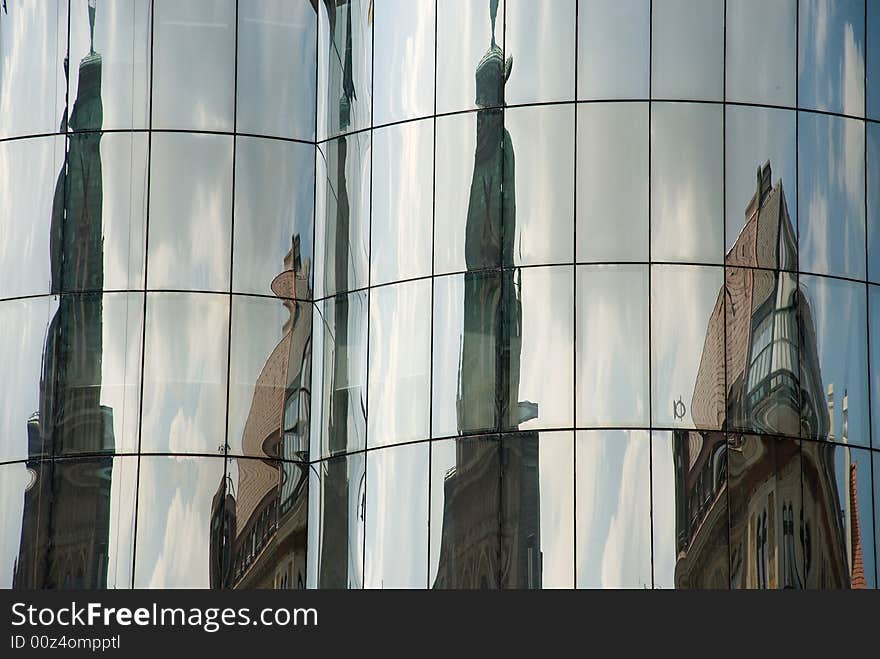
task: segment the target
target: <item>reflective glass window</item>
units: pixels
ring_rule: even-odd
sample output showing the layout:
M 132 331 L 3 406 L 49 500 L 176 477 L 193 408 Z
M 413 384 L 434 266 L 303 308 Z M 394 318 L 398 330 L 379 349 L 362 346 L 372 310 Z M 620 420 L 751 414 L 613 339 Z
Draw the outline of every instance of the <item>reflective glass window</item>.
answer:
M 869 446 L 868 429 L 868 381 L 866 297 L 865 285 L 842 280 L 804 275 L 799 278 L 801 323 L 805 334 L 800 349 L 801 420 L 803 437 L 824 439 L 865 446 Z
M 598 103 L 581 105 L 577 109 L 577 261 L 648 261 L 648 227 L 649 157 L 648 103 Z
M 576 385 L 577 399 L 576 417 L 578 427 L 647 426 L 649 419 L 649 337 L 648 266 L 628 266 L 579 266 L 577 270 L 577 301 Z
M 728 265 L 774 268 L 793 270 L 797 268 L 797 199 L 796 116 L 793 111 L 730 105 L 726 111 L 725 187 L 726 225 L 726 261 Z
M 805 530 L 805 587 L 809 589 L 872 589 L 876 587 L 874 537 L 872 533 L 872 463 L 870 451 L 822 442 L 802 441 L 803 526 Z
M 405 279 L 429 275 L 431 271 L 431 246 L 433 187 L 433 120 L 402 123 L 373 132 L 373 168 L 371 234 L 371 284 L 375 285 Z
M 723 248 L 723 113 L 720 105 L 656 103 L 652 105 L 651 150 L 651 260 L 721 263 Z
M 77 103 L 85 103 L 91 92 L 98 91 L 101 103 L 98 117 L 104 129 L 145 128 L 149 126 L 149 106 L 151 22 L 151 5 L 150 1 L 113 0 L 97 3 L 86 0 L 72 0 L 70 4 L 70 60 L 78 69 L 78 73 L 71 72 L 69 84 L 69 97 L 75 113 Z M 82 128 L 75 125 L 71 116 L 71 128 Z
M 499 438 L 494 437 L 469 437 L 431 442 L 430 524 L 430 556 L 429 587 L 436 589 L 499 589 L 501 546 L 500 540 L 501 516 L 501 455 Z
M 724 387 L 724 320 L 723 269 L 695 266 L 652 266 L 651 298 L 652 420 L 654 426 L 669 427 L 719 429 L 723 423 L 725 402 Z
M 263 1 L 247 0 L 238 3 L 238 29 L 237 40 L 238 58 L 236 131 L 242 132 L 312 140 L 315 132 L 316 59 L 317 21 L 315 7 L 307 0 L 284 1 L 280 0 Z M 265 102 L 270 97 L 272 102 Z
M 366 488 L 365 453 L 359 453 L 309 464 L 309 491 L 307 587 L 327 589 L 359 589 L 363 587 L 363 567 L 365 534 Z
M 43 384 L 47 377 L 45 369 L 46 355 L 53 350 L 51 344 L 47 345 L 50 324 L 58 310 L 57 298 L 41 297 L 0 302 L 0 361 L 4 375 L 4 383 L 0 397 L 0 461 L 22 460 L 51 454 L 51 447 L 47 445 L 42 433 L 42 420 L 50 415 L 52 404 Z
M 867 86 L 866 115 L 870 118 L 880 121 L 880 37 L 876 36 L 880 33 L 880 4 L 875 0 L 868 0 L 867 4 L 866 45 L 866 61 L 867 69 L 866 82 Z
M 513 59 L 514 63 L 505 94 L 505 102 L 509 104 L 574 100 L 575 88 L 574 69 L 576 29 L 576 0 L 507 0 L 504 12 L 505 20 L 505 56 Z
M 502 563 L 501 588 L 508 589 L 574 588 L 574 436 L 572 432 L 540 433 L 532 431 L 502 435 L 501 480 L 502 494 L 501 549 Z
M 654 588 L 699 589 L 729 589 L 727 449 L 724 433 L 681 430 L 652 432 L 651 468 L 654 574 Z
M 650 0 L 579 0 L 577 11 L 578 48 L 577 69 L 577 99 L 613 99 L 628 98 L 647 99 L 649 94 L 650 56 Z
M 165 128 L 231 131 L 233 127 L 235 98 L 234 93 L 235 78 L 236 4 L 233 0 L 195 0 L 184 2 L 173 0 L 155 0 L 154 11 L 152 106 L 152 128 Z
M 313 326 L 314 346 L 314 371 L 312 387 L 313 404 L 312 459 L 364 449 L 366 445 L 367 333 L 368 298 L 366 291 L 333 297 L 315 304 Z
M 435 2 L 431 0 L 374 0 L 374 79 L 373 83 L 374 95 L 374 125 L 381 125 L 396 121 L 431 115 L 434 109 Z
M 213 290 L 227 291 L 229 287 L 231 218 L 232 214 L 232 168 L 233 138 L 228 136 L 169 133 L 154 133 L 152 137 L 150 195 L 150 225 L 148 251 L 148 284 L 150 288 Z
M 365 530 L 364 583 L 365 588 L 404 588 L 423 589 L 427 587 L 428 549 L 429 466 L 430 446 L 428 442 L 371 451 L 367 455 Z
M 799 217 L 800 269 L 814 273 L 838 275 L 865 279 L 865 123 L 856 120 L 811 113 L 800 113 L 798 131 L 798 153 L 799 163 L 798 180 L 801 211 Z
M 574 188 L 574 144 L 572 138 L 575 119 L 574 105 L 551 106 L 514 108 L 505 111 L 504 155 L 501 169 L 503 230 L 501 236 L 502 260 L 505 265 L 521 265 L 559 263 L 570 263 L 573 258 Z
M 726 5 L 726 97 L 728 101 L 752 102 L 793 107 L 795 103 L 796 76 L 797 0 L 727 0 Z
M 140 460 L 138 490 L 137 525 L 134 588 L 219 588 L 224 584 L 223 575 L 228 569 L 229 554 L 228 549 L 236 524 L 233 514 L 236 496 L 224 475 L 224 457 L 141 456 Z
M 858 116 L 864 116 L 865 103 L 865 0 L 841 0 L 834 2 L 811 0 L 799 0 L 798 18 L 799 22 L 798 83 L 798 107 L 821 110 Z
M 224 454 L 227 372 L 227 349 L 229 301 L 226 296 L 202 294 L 168 293 L 152 293 L 147 296 L 141 447 L 143 452 L 159 452 Z
M 437 4 L 437 29 L 436 106 L 438 114 L 481 107 L 496 107 L 502 105 L 502 67 L 504 44 L 504 1 L 445 0 Z
M 431 318 L 431 282 L 426 279 L 373 289 L 370 293 L 368 427 L 368 446 L 373 447 L 429 438 Z
M 0 142 L 0 170 L 5 173 L 0 179 L 0 298 L 38 294 L 61 290 L 59 265 L 51 257 L 50 238 L 53 227 L 57 236 L 60 232 L 64 216 L 62 172 L 65 160 L 65 140 L 62 136 Z
M 581 431 L 576 434 L 575 455 L 576 472 L 575 479 L 576 540 L 575 551 L 577 588 L 647 588 L 651 586 L 651 552 L 650 448 L 648 431 Z
M 728 267 L 725 272 L 726 284 L 726 353 L 727 423 L 730 430 L 798 436 L 800 424 L 800 384 L 799 351 L 800 337 L 814 336 L 811 330 L 803 326 L 798 311 L 800 303 L 795 273 Z
M 868 256 L 868 280 L 880 284 L 880 124 L 870 123 L 866 124 L 867 152 L 867 205 L 868 217 L 867 224 Z
M 319 145 L 317 152 L 317 173 L 315 235 L 316 266 L 315 271 L 315 297 L 323 297 L 368 286 L 368 276 L 370 213 L 370 157 L 371 138 L 369 133 L 359 133 L 345 138 L 341 138 Z
M 730 533 L 730 553 L 731 589 L 803 589 L 805 557 L 802 537 L 799 531 L 802 506 L 801 473 L 801 449 L 799 440 L 749 435 L 731 435 L 728 440 Z
M 0 137 L 49 133 L 64 130 L 64 114 L 66 99 L 65 59 L 67 55 L 68 0 L 51 0 L 46 2 L 8 2 L 0 28 Z
M 724 0 L 663 0 L 652 5 L 652 67 L 651 94 L 653 98 L 716 100 L 721 100 L 723 95 L 724 45 Z
M 358 130 L 369 126 L 371 122 L 372 86 L 373 0 L 340 0 L 336 2 L 322 2 L 318 4 L 319 9 L 318 44 L 318 138 L 322 139 L 352 130 Z
M 229 420 L 228 441 L 230 454 L 260 457 L 293 457 L 298 459 L 308 455 L 309 419 L 310 389 L 312 305 L 307 302 L 234 296 L 232 300 L 232 316 L 230 354 Z
M 39 463 L 33 463 L 30 468 L 26 462 L 0 464 L 0 497 L 2 497 L 4 514 L 0 518 L 0 588 L 9 589 L 17 586 L 21 578 L 18 566 L 33 563 L 34 550 L 27 541 L 22 544 L 22 536 L 27 537 L 29 527 L 34 525 L 34 518 L 30 511 L 35 507 L 32 500 L 40 498 L 30 493 L 38 477 Z
M 870 392 L 872 404 L 871 414 L 872 430 L 872 446 L 880 449 L 880 415 L 877 411 L 877 406 L 880 401 L 880 287 L 869 284 L 869 308 L 870 350 L 871 360 L 869 366 L 870 382 Z
M 315 149 L 309 145 L 281 141 L 239 137 L 236 144 L 235 163 L 235 212 L 233 254 L 233 290 L 246 293 L 267 294 L 308 299 L 311 295 Z

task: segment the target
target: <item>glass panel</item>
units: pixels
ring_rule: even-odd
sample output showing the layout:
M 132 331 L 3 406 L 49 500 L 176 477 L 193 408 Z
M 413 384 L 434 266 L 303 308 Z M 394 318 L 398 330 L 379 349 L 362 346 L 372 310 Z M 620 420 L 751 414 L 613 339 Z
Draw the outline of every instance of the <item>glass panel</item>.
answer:
M 878 403 L 880 403 L 880 287 L 869 285 L 869 306 L 870 352 L 871 360 L 869 365 L 870 377 L 870 392 L 872 404 L 871 414 L 872 430 L 872 444 L 874 448 L 880 448 L 880 412 L 878 412 Z M 877 478 L 880 479 L 880 471 Z M 880 514 L 880 508 L 877 513 Z
M 307 466 L 295 463 L 283 463 L 275 461 L 237 458 L 228 460 L 228 475 L 226 481 L 230 489 L 225 498 L 231 535 L 229 548 L 222 558 L 222 583 L 225 588 L 246 589 L 305 589 L 307 500 Z
M 237 37 L 238 59 L 237 92 L 237 131 L 310 140 L 314 140 L 315 120 L 317 19 L 314 5 L 306 0 L 287 2 L 283 0 L 246 0 L 238 3 L 238 32 Z M 271 97 L 272 103 L 264 102 Z
M 578 92 L 577 99 L 609 99 L 628 98 L 647 99 L 649 94 L 650 56 L 650 0 L 579 0 L 577 25 L 578 35 Z
M 652 6 L 652 98 L 719 100 L 723 97 L 724 43 L 724 0 L 664 0 Z
M 317 195 L 315 227 L 316 235 L 315 248 L 316 252 L 315 295 L 321 297 L 368 286 L 368 270 L 370 217 L 371 161 L 371 138 L 369 133 L 359 133 L 346 138 L 340 138 L 319 146 L 317 152 Z
M 577 274 L 577 334 L 576 357 L 577 426 L 581 427 L 646 426 L 649 422 L 649 339 L 648 266 L 579 266 Z
M 723 433 L 680 430 L 652 432 L 652 464 L 651 473 L 652 491 L 654 588 L 699 589 L 726 589 L 730 586 L 728 539 L 727 445 Z
M 514 59 L 516 64 L 505 95 L 506 104 L 574 100 L 575 87 L 574 70 L 576 27 L 576 0 L 508 0 L 504 11 L 505 25 L 505 55 Z
M 235 24 L 236 2 L 229 0 L 193 0 L 181 3 L 176 0 L 154 0 L 153 60 L 155 68 L 153 75 L 152 127 L 228 131 L 233 129 L 234 112 L 235 56 L 236 28 Z
M 224 476 L 224 457 L 141 456 L 138 488 L 137 529 L 134 588 L 220 588 L 229 569 L 229 549 L 235 524 L 234 518 L 235 502 L 228 478 Z
M 574 436 L 572 432 L 560 433 L 521 432 L 502 436 L 502 454 L 501 587 L 508 589 L 574 588 Z
M 502 169 L 502 210 L 503 214 L 502 257 L 504 265 L 570 263 L 573 258 L 574 184 L 574 143 L 572 137 L 574 131 L 575 111 L 573 104 L 541 107 L 528 107 L 506 110 L 504 120 L 506 129 Z
M 815 337 L 815 333 L 801 325 L 798 313 L 799 299 L 796 275 L 762 270 L 728 267 L 726 271 L 726 357 L 727 421 L 728 429 L 795 436 L 800 433 L 800 394 L 799 345 L 800 337 Z
M 224 454 L 227 376 L 228 300 L 227 296 L 200 294 L 152 293 L 147 296 L 146 331 L 141 448 L 145 452 L 160 452 Z
M 872 530 L 872 499 L 871 452 L 823 442 L 803 441 L 802 449 L 804 513 L 803 520 L 804 534 L 808 543 L 806 548 L 805 585 L 811 589 L 857 589 L 874 588 L 876 584 L 874 565 L 875 551 Z
M 0 142 L 0 170 L 5 173 L 0 179 L 0 298 L 46 293 L 60 289 L 60 267 L 51 257 L 50 244 L 54 233 L 56 242 L 63 222 L 63 171 L 65 156 L 65 140 L 62 136 L 46 138 Z M 12 22 L 4 20 L 4 25 Z
M 149 110 L 151 5 L 150 1 L 111 0 L 98 3 L 85 0 L 71 0 L 70 31 L 70 61 L 78 63 L 79 73 L 70 78 L 69 99 L 75 99 L 73 113 L 93 93 L 100 98 L 100 110 L 96 117 L 100 127 L 107 129 L 148 128 L 149 124 Z M 83 128 L 77 125 L 71 115 L 71 128 Z
M 500 265 L 502 204 L 511 212 L 511 197 L 502 197 L 502 174 L 513 170 L 503 164 L 502 143 L 509 144 L 504 138 L 504 118 L 501 110 L 482 110 L 478 112 L 436 118 L 435 186 L 442 194 L 435 195 L 434 249 L 434 273 L 462 272 Z
M 728 106 L 726 113 L 726 166 L 725 170 L 726 248 L 728 265 L 791 269 L 797 268 L 797 205 L 796 116 L 794 112 L 774 109 L 737 106 Z
M 213 290 L 227 291 L 229 284 L 232 187 L 233 138 L 229 136 L 182 134 L 178 133 L 155 133 L 152 137 L 148 279 L 150 288 Z
M 799 278 L 801 297 L 801 321 L 805 338 L 800 353 L 800 369 L 802 400 L 801 423 L 804 437 L 826 439 L 865 446 L 869 445 L 868 433 L 867 326 L 865 285 L 840 280 L 803 275 Z
M 801 268 L 806 271 L 865 279 L 865 125 L 860 121 L 810 113 L 800 113 L 798 130 L 799 196 L 802 207 L 799 226 Z
M 314 322 L 315 354 L 315 367 L 312 391 L 314 398 L 314 409 L 311 452 L 313 460 L 344 452 L 362 450 L 366 447 L 367 331 L 368 300 L 366 291 L 339 296 L 316 303 Z
M 651 254 L 652 260 L 721 263 L 723 249 L 723 112 L 719 105 L 656 103 L 652 105 L 651 149 Z
M 880 283 L 880 124 L 867 123 L 866 127 L 867 149 L 867 204 L 868 220 L 867 224 L 868 238 L 868 279 L 876 283 Z
M 465 438 L 431 442 L 430 564 L 429 583 L 434 589 L 498 589 L 500 572 L 501 482 L 500 442 L 497 437 Z
M 725 402 L 724 387 L 724 350 L 723 269 L 694 266 L 652 266 L 651 303 L 652 407 L 653 425 L 663 427 L 720 429 L 723 423 Z
M 237 138 L 235 161 L 235 204 L 233 290 L 247 293 L 268 294 L 305 299 L 311 298 L 311 274 L 314 195 L 314 150 L 313 146 L 273 140 Z
M 576 503 L 576 588 L 646 588 L 651 586 L 651 545 L 650 454 L 649 433 L 645 431 L 581 431 L 576 434 Z
M 866 84 L 867 88 L 866 111 L 867 116 L 876 120 L 880 120 L 880 37 L 876 36 L 880 34 L 880 4 L 875 0 L 868 0 L 867 5 L 867 22 L 866 26 L 867 46 L 866 58 L 867 68 Z
M 36 522 L 32 513 L 35 498 L 38 503 L 39 496 L 32 493 L 38 478 L 39 462 L 29 463 L 19 462 L 8 464 L 0 464 L 0 498 L 3 502 L 3 514 L 0 518 L 0 588 L 5 590 L 15 587 L 21 578 L 18 566 L 30 564 L 35 558 L 32 546 L 22 546 L 22 535 L 26 534 L 27 528 Z
M 371 284 L 374 285 L 431 274 L 431 243 L 433 188 L 433 120 L 426 120 L 393 126 L 373 132 L 373 165 L 371 259 Z
M 52 405 L 51 388 L 52 375 L 45 370 L 46 356 L 54 350 L 47 342 L 48 327 L 58 308 L 57 298 L 44 297 L 0 302 L 0 364 L 4 383 L 0 397 L 0 461 L 31 459 L 50 454 L 51 447 L 43 436 L 40 419 L 51 416 Z
M 799 0 L 798 106 L 859 116 L 864 116 L 865 102 L 865 22 L 865 0 L 840 0 L 836 2 L 813 2 L 806 0 Z
M 370 294 L 370 316 L 368 424 L 368 446 L 373 447 L 429 438 L 431 320 L 431 282 L 426 279 L 373 289 Z
M 312 305 L 306 302 L 235 296 L 232 301 L 231 363 L 230 368 L 228 449 L 231 454 L 259 457 L 292 457 L 304 460 L 308 455 L 309 405 Z
M 752 435 L 732 435 L 728 438 L 730 526 L 730 549 L 731 589 L 804 589 L 804 550 L 801 532 L 802 491 L 801 486 L 801 453 L 799 440 L 761 437 Z
M 577 148 L 577 261 L 648 261 L 648 179 L 649 171 L 648 142 L 648 103 L 603 103 L 578 106 Z
M 435 5 L 434 0 L 374 0 L 375 5 L 374 46 L 374 125 L 381 125 L 396 121 L 431 115 L 434 109 L 434 97 Z
M 0 138 L 18 135 L 31 135 L 65 130 L 66 79 L 65 72 L 65 61 L 67 54 L 68 0 L 51 0 L 37 3 L 24 2 L 8 3 L 4 11 L 4 19 L 0 25 Z M 32 171 L 24 166 L 22 171 Z
M 795 106 L 796 72 L 796 56 L 797 0 L 726 0 L 727 33 L 726 38 L 726 100 L 790 106 Z
M 437 40 L 436 105 L 438 114 L 476 108 L 502 105 L 502 68 L 504 41 L 504 0 L 445 0 L 437 4 Z M 504 74 L 510 75 L 511 59 Z
M 428 536 L 428 505 L 430 444 L 423 443 L 368 452 L 367 457 L 367 482 L 365 555 L 364 576 L 366 588 L 404 588 L 423 589 L 427 587 Z
M 307 584 L 309 588 L 334 589 L 359 589 L 363 587 L 364 529 L 365 501 L 365 453 L 360 453 L 309 464 L 309 486 L 311 494 L 309 498 Z

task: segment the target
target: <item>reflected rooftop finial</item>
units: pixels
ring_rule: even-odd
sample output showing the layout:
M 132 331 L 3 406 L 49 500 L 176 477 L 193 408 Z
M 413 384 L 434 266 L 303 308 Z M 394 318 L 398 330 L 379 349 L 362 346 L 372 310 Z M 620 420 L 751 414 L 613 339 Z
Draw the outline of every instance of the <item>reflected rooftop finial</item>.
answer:
M 94 54 L 94 32 L 96 9 L 97 0 L 89 0 L 88 5 L 89 22 L 90 30 L 90 54 Z
M 492 30 L 491 35 L 491 42 L 492 48 L 496 46 L 495 34 L 496 20 L 497 15 L 498 11 L 499 0 L 490 0 L 490 8 L 491 26 Z

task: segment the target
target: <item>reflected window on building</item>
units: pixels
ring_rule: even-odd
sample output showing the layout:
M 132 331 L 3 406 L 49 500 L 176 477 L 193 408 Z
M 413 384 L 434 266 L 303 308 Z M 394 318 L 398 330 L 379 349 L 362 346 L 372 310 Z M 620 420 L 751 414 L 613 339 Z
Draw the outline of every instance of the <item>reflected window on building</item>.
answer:
M 800 267 L 805 271 L 864 279 L 866 271 L 865 256 L 865 123 L 856 120 L 813 113 L 801 112 L 799 116 L 798 137 L 798 191 L 801 208 L 799 222 Z
M 646 426 L 649 422 L 649 338 L 648 266 L 633 265 L 629 266 L 579 266 L 577 272 L 577 341 L 576 346 L 577 402 L 576 415 L 578 427 Z
M 710 263 L 721 263 L 723 246 L 723 112 L 720 106 L 700 104 L 656 103 L 652 105 L 651 144 L 651 259 L 657 261 L 676 261 Z
M 652 266 L 651 300 L 652 420 L 654 426 L 708 429 L 720 429 L 723 423 L 725 404 L 724 379 L 724 311 L 723 269 L 697 266 Z
M 867 169 L 867 209 L 868 215 L 867 224 L 868 260 L 867 277 L 869 281 L 880 283 L 880 124 L 866 123 L 867 153 L 866 163 Z
M 649 139 L 647 103 L 602 103 L 579 105 L 577 112 L 577 261 L 648 261 L 648 209 Z
M 665 0 L 652 7 L 652 98 L 711 100 L 721 100 L 723 96 L 724 47 L 724 10 L 725 4 L 723 0 Z
M 433 188 L 433 177 L 434 121 L 427 120 L 400 124 L 373 131 L 373 161 L 371 241 L 371 285 L 431 275 L 431 248 Z
M 764 0 L 729 0 L 726 4 L 726 98 L 730 101 L 759 103 L 793 107 L 795 103 L 796 76 L 797 0 L 777 0 L 769 3 Z
M 728 589 L 730 583 L 728 541 L 728 465 L 726 440 L 724 433 L 686 430 L 652 432 L 652 463 L 651 468 L 654 572 L 654 588 L 699 589 Z
M 259 2 L 255 0 L 246 0 L 237 4 L 238 24 L 237 41 L 238 63 L 237 90 L 237 131 L 241 132 L 309 140 L 314 139 L 315 129 L 316 60 L 317 19 L 314 4 L 308 0 Z M 267 98 L 274 99 L 271 104 L 262 101 Z
M 515 68 L 505 95 L 506 104 L 514 104 L 574 100 L 575 84 L 573 63 L 575 56 L 576 0 L 507 0 L 504 12 L 504 48 L 506 57 L 513 57 Z
M 428 545 L 428 513 L 430 444 L 426 442 L 372 451 L 367 454 L 367 481 L 364 571 L 364 587 L 380 589 L 389 588 L 423 589 L 427 587 Z
M 648 431 L 578 431 L 575 439 L 576 483 L 575 501 L 576 517 L 576 588 L 649 588 L 651 584 L 651 554 L 650 448 Z
M 156 0 L 153 8 L 154 24 L 152 59 L 154 67 L 152 85 L 152 127 L 157 128 L 231 131 L 233 127 L 235 98 L 234 93 L 235 80 L 236 4 L 233 0 L 196 0 L 183 3 L 173 0 Z
M 857 116 L 865 116 L 865 0 L 841 0 L 833 3 L 799 0 L 798 17 L 799 44 L 798 61 L 798 107 L 814 109 Z
M 170 293 L 149 293 L 147 297 L 141 450 L 145 452 L 158 452 L 224 454 L 226 433 L 227 345 L 229 321 L 229 302 L 227 297 L 218 295 Z
M 646 100 L 649 96 L 650 59 L 650 0 L 579 0 L 577 11 L 578 52 L 577 63 L 577 100 L 637 98 Z

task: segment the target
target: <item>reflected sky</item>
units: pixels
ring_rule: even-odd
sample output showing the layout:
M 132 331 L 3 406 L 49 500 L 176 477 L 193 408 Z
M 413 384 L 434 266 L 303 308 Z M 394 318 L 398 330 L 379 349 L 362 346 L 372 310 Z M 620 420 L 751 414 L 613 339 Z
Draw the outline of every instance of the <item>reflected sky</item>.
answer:
M 868 221 L 867 225 L 868 237 L 868 280 L 875 282 L 880 282 L 880 124 L 868 123 L 866 128 L 867 170 L 867 199 Z
M 871 398 L 874 404 L 871 411 L 872 419 L 872 439 L 874 448 L 880 448 L 880 415 L 876 411 L 876 405 L 880 395 L 880 287 L 869 284 L 869 301 L 870 349 L 871 361 L 869 365 L 870 377 L 870 388 Z M 880 479 L 880 472 L 876 473 Z

